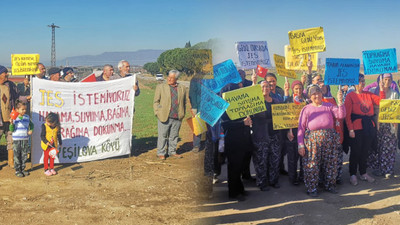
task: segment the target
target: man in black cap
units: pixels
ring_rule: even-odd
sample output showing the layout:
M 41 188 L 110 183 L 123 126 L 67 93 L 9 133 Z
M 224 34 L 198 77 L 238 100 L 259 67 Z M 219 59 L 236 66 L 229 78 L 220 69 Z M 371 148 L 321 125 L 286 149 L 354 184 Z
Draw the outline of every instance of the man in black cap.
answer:
M 61 70 L 59 68 L 55 67 L 51 67 L 48 71 L 48 72 L 50 79 L 50 80 L 55 81 L 60 81 L 60 72 Z
M 18 93 L 16 90 L 16 85 L 12 82 L 8 80 L 8 69 L 5 67 L 0 65 L 0 137 L 6 135 L 8 155 L 8 165 L 13 168 L 14 167 L 13 152 L 13 145 L 12 134 L 9 130 L 10 120 L 10 114 L 15 102 L 18 98 Z
M 65 67 L 61 72 L 62 76 L 61 74 L 61 81 L 66 82 L 74 82 L 76 81 L 75 74 L 73 68 L 69 67 Z

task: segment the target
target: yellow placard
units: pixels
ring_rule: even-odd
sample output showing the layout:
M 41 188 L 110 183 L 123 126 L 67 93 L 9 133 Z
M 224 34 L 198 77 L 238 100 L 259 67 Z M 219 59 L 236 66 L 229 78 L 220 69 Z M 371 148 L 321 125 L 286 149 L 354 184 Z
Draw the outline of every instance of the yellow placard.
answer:
M 305 105 L 305 103 L 299 104 L 291 103 L 287 103 L 285 104 L 275 104 L 271 105 L 272 111 L 272 115 L 273 129 L 276 130 L 286 129 L 293 128 L 297 128 L 298 126 L 300 113 L 302 109 Z
M 38 68 L 38 64 L 40 59 L 40 55 L 38 54 L 12 54 L 11 56 L 12 72 L 12 76 L 17 75 L 28 75 L 39 74 L 40 72 Z
M 200 118 L 199 114 L 194 115 L 196 116 L 187 119 L 189 126 L 195 135 L 198 136 L 200 134 L 207 132 L 207 126 L 205 122 L 205 121 Z
M 326 48 L 324 35 L 323 28 L 321 27 L 315 27 L 317 28 L 301 29 L 302 30 L 289 31 L 289 41 L 291 48 L 292 46 L 292 51 L 294 55 L 300 55 L 309 53 L 322 52 L 326 51 Z
M 293 55 L 290 45 L 285 45 L 285 68 L 291 70 L 303 70 L 308 71 L 307 63 L 310 57 L 313 65 L 311 69 L 315 71 L 317 70 L 318 58 L 318 53 L 313 53 L 301 55 Z
M 223 93 L 221 97 L 230 104 L 226 111 L 230 119 L 233 120 L 246 117 L 250 115 L 253 115 L 267 110 L 265 105 L 261 87 L 260 85 L 254 85 L 254 86 L 242 88 L 232 91 Z
M 286 69 L 285 66 L 285 57 L 274 54 L 274 59 L 277 72 L 280 76 L 288 77 L 291 78 L 296 79 L 297 77 L 295 71 Z
M 400 123 L 400 100 L 394 100 L 384 99 L 380 101 L 379 109 L 379 113 L 378 122 L 383 123 Z

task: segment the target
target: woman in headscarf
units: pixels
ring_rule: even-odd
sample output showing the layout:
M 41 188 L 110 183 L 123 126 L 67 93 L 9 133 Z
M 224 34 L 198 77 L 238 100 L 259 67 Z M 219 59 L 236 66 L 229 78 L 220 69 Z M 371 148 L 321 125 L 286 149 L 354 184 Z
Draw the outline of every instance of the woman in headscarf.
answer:
M 256 148 L 253 155 L 253 163 L 255 167 L 256 175 L 256 182 L 261 191 L 269 191 L 268 185 L 276 188 L 280 187 L 278 180 L 279 178 L 280 158 L 281 150 L 280 131 L 273 130 L 271 105 L 279 102 L 278 100 L 270 96 L 271 92 L 270 83 L 263 81 L 261 85 L 265 103 L 267 110 L 263 112 L 253 115 L 252 118 L 253 142 Z
M 376 176 L 384 176 L 382 175 L 390 176 L 394 174 L 395 155 L 397 147 L 397 140 L 396 136 L 395 131 L 397 124 L 383 123 L 379 123 L 378 127 L 379 127 L 377 136 L 378 150 L 370 153 L 368 160 L 368 166 L 373 169 L 374 169 L 373 174 Z M 378 82 L 382 79 L 383 86 L 383 90 L 387 99 L 392 99 L 390 100 L 398 99 L 399 95 L 395 90 L 393 90 L 391 85 L 393 80 L 392 74 L 386 73 L 378 77 L 384 77 L 382 78 L 378 78 Z M 370 92 L 375 94 L 381 91 L 379 87 L 370 88 Z
M 329 103 L 322 102 L 322 91 L 318 85 L 314 85 L 309 88 L 308 94 L 312 103 L 307 105 L 302 109 L 299 120 L 298 135 L 298 149 L 299 153 L 303 158 L 304 176 L 304 180 L 308 194 L 313 197 L 317 197 L 318 195 L 317 188 L 319 180 L 319 174 L 322 170 L 324 179 L 324 189 L 332 193 L 337 193 L 336 186 L 337 164 L 337 151 L 339 140 L 339 136 L 334 127 L 334 119 L 336 118 L 340 119 L 345 117 L 345 107 L 341 104 L 342 100 L 342 93 L 338 92 L 337 98 L 340 103 L 337 107 Z
M 342 183 L 341 176 L 342 178 L 343 158 L 343 147 L 342 145 L 344 137 L 343 132 L 343 121 L 345 120 L 341 119 L 335 118 L 334 122 L 334 126 L 337 133 L 339 134 L 340 138 L 340 143 L 338 147 L 337 174 L 336 181 L 337 185 Z M 320 80 L 319 85 L 321 89 L 323 96 L 322 102 L 332 103 L 331 104 L 336 106 L 337 104 L 336 99 L 332 96 L 330 87 L 329 85 L 325 85 L 323 80 Z M 326 179 L 323 177 L 321 177 L 321 180 Z M 341 104 L 345 104 L 343 100 Z
M 289 181 L 294 185 L 298 185 L 299 181 L 303 180 L 303 173 L 304 175 L 301 159 L 298 152 L 297 133 L 299 129 L 296 128 L 287 130 L 284 144 L 286 145 L 288 161 L 288 169 Z M 292 96 L 289 96 L 289 82 L 287 81 L 284 88 L 285 92 L 285 96 L 284 99 L 285 103 L 291 103 L 300 104 L 305 102 L 305 98 L 303 94 L 303 84 L 298 80 L 293 81 L 291 86 L 292 92 Z M 300 174 L 297 173 L 297 169 L 298 161 L 300 161 Z
M 348 94 L 345 99 L 346 115 L 345 119 L 350 138 L 353 138 L 351 145 L 350 160 L 349 170 L 350 174 L 350 183 L 354 186 L 358 184 L 357 176 L 356 175 L 358 170 L 360 174 L 360 179 L 371 183 L 375 181 L 374 178 L 367 174 L 367 160 L 369 153 L 375 150 L 373 144 L 376 139 L 376 127 L 373 119 L 374 113 L 374 105 L 379 105 L 381 99 L 385 98 L 382 82 L 379 83 L 380 87 L 379 96 L 375 95 L 372 93 L 363 91 L 365 84 L 365 79 L 363 74 L 359 74 L 359 84 L 355 86 L 356 90 Z

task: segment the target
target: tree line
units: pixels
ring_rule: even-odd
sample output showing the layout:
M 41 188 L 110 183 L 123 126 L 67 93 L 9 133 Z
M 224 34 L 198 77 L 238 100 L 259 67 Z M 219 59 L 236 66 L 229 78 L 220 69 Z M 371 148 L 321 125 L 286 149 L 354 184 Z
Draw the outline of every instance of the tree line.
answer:
M 190 41 L 186 43 L 184 48 L 177 48 L 165 51 L 158 57 L 157 62 L 146 63 L 143 68 L 153 75 L 160 73 L 167 74 L 169 70 L 175 69 L 189 76 L 209 74 L 211 74 L 213 69 L 212 64 L 212 55 L 211 51 L 212 47 L 213 39 L 208 40 L 210 41 L 205 42 L 201 42 L 191 47 Z

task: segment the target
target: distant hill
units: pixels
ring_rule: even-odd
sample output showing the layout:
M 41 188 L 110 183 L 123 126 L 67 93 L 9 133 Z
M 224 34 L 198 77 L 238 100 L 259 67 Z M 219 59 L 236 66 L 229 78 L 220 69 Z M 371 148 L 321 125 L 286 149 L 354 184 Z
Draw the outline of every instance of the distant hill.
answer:
M 142 66 L 148 62 L 156 62 L 160 54 L 166 50 L 139 50 L 132 52 L 105 52 L 99 55 L 87 55 L 68 57 L 63 60 L 57 61 L 57 65 L 61 65 L 66 66 L 64 65 L 75 66 L 95 66 L 107 64 L 117 65 L 120 60 L 127 60 L 131 65 L 135 65 Z

